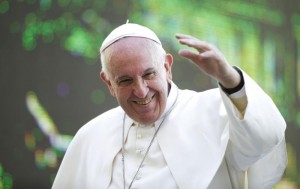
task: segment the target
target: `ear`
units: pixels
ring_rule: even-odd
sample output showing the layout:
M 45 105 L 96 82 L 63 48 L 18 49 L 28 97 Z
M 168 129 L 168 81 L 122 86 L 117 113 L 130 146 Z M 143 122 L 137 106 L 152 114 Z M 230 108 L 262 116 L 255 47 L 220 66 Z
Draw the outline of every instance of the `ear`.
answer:
M 171 54 L 166 54 L 165 59 L 165 61 L 164 66 L 166 70 L 166 74 L 168 82 L 170 83 L 172 80 L 172 72 L 171 70 L 173 62 L 173 58 Z
M 115 94 L 114 89 L 112 85 L 110 80 L 109 80 L 104 72 L 100 72 L 100 75 L 99 73 L 101 80 L 102 78 L 102 80 L 107 86 L 111 94 L 111 95 L 115 97 Z

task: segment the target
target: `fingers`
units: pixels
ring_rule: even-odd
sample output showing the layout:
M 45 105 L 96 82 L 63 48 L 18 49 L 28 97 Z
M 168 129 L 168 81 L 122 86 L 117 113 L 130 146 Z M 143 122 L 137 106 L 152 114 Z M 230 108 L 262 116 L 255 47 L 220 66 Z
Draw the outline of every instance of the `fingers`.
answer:
M 192 36 L 183 34 L 176 34 L 176 38 L 178 39 L 181 44 L 186 45 L 193 48 L 197 49 L 199 52 L 200 53 L 211 50 L 215 49 L 214 48 L 212 45 L 204 41 L 202 41 Z
M 194 37 L 189 35 L 183 34 L 177 34 L 175 35 L 177 39 L 189 39 L 193 38 L 196 39 Z
M 178 52 L 179 54 L 180 55 L 191 60 L 196 63 L 197 61 L 198 63 L 199 55 L 200 54 L 191 51 L 189 50 L 183 49 Z
M 215 57 L 215 55 L 213 51 L 207 51 L 200 54 L 198 53 L 196 53 L 190 50 L 185 49 L 181 49 L 178 53 L 182 56 L 191 60 L 195 63 L 197 64 L 201 63 L 206 62 L 208 61 L 209 63 L 210 58 Z
M 192 36 L 183 34 L 176 34 L 176 37 L 180 43 L 181 44 L 194 48 L 194 49 L 198 51 L 195 51 L 191 49 L 183 49 L 179 51 L 179 55 L 180 55 L 190 60 L 197 65 L 200 69 L 202 71 L 208 75 L 220 81 L 220 78 L 224 78 L 224 76 L 228 75 L 228 67 L 230 67 L 223 54 L 218 48 L 211 44 L 204 41 L 202 41 Z

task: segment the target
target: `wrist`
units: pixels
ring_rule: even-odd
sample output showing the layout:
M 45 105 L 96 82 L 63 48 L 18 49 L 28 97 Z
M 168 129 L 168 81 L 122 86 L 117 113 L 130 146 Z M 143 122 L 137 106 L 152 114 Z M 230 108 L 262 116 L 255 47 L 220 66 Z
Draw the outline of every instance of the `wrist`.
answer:
M 234 69 L 238 75 L 240 79 L 238 80 L 240 81 L 236 83 L 238 84 L 230 85 L 234 87 L 227 87 L 228 85 L 221 84 L 219 81 L 219 84 L 220 86 L 223 91 L 229 95 L 239 91 L 243 88 L 244 84 L 244 80 L 242 72 L 240 69 L 234 66 L 233 67 Z

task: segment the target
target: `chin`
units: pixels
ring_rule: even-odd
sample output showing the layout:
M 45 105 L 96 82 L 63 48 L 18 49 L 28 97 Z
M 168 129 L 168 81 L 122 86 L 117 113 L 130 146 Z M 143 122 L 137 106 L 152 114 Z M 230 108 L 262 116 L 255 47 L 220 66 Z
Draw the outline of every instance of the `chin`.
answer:
M 142 118 L 138 119 L 138 122 L 142 124 L 146 124 L 145 125 L 151 124 L 155 122 L 160 118 L 158 117 L 156 118 L 152 117 L 150 118 Z

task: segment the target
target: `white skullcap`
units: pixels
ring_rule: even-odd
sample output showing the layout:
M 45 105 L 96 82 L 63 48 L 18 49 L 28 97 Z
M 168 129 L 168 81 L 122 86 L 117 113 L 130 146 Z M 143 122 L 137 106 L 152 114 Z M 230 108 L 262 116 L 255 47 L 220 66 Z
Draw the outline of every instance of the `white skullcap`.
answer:
M 160 45 L 161 45 L 161 43 L 159 39 L 153 31 L 148 28 L 137 24 L 129 23 L 127 21 L 127 23 L 120 26 L 114 29 L 105 39 L 102 44 L 100 49 L 100 53 L 102 53 L 104 49 L 105 49 L 112 44 L 118 40 L 125 37 L 138 37 L 150 39 L 156 42 Z

